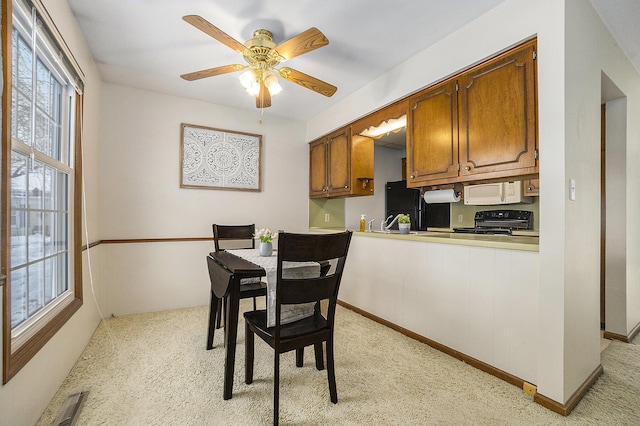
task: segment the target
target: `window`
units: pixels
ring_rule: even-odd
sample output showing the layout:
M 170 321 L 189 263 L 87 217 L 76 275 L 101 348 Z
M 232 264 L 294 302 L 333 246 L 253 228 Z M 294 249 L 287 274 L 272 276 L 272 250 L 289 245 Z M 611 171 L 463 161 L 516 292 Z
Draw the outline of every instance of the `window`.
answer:
M 3 76 L 4 87 L 12 90 L 4 90 L 3 106 L 10 102 L 10 108 L 3 108 L 3 123 L 10 123 L 11 132 L 3 131 L 3 157 L 9 159 L 5 163 L 3 186 L 3 218 L 3 272 L 7 277 L 4 299 L 4 382 L 14 375 L 78 309 L 82 302 L 79 216 L 80 192 L 77 182 L 80 169 L 80 155 L 81 89 L 75 69 L 59 47 L 61 39 L 45 25 L 49 20 L 38 0 L 3 1 L 3 13 L 11 13 L 11 31 L 3 30 L 3 52 L 11 52 L 10 59 L 3 55 L 3 61 L 10 61 L 10 74 Z

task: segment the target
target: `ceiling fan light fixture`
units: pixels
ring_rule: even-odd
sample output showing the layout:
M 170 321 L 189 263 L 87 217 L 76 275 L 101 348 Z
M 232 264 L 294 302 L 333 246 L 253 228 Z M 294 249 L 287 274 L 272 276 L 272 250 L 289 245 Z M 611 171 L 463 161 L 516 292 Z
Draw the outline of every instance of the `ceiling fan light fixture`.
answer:
M 264 83 L 267 88 L 272 96 L 277 94 L 281 92 L 282 88 L 279 83 L 276 74 L 271 70 L 267 70 L 263 76 Z
M 239 78 L 240 82 L 248 94 L 254 97 L 258 96 L 260 92 L 260 81 L 262 80 L 269 91 L 270 95 L 274 95 L 280 93 L 282 89 L 275 74 L 271 69 L 262 70 L 258 70 L 251 68 L 240 74 Z
M 239 80 L 243 87 L 248 91 L 253 87 L 257 85 L 259 89 L 259 85 L 257 81 L 257 77 L 255 69 L 250 68 L 240 74 Z
M 257 97 L 259 95 L 260 91 L 260 86 L 257 84 L 255 84 L 248 88 L 245 89 L 248 94 L 253 97 Z

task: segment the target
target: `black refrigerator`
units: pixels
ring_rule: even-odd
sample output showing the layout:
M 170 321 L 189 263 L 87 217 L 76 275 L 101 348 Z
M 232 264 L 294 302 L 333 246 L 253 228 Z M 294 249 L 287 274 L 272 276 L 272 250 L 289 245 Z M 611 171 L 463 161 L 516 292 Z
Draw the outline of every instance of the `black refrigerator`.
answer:
M 407 183 L 404 179 L 403 181 L 387 182 L 385 195 L 386 213 L 385 219 L 392 214 L 393 218 L 389 222 L 399 213 L 409 214 L 411 218 L 411 230 L 418 231 L 425 231 L 429 227 L 450 228 L 450 203 L 434 204 L 427 204 L 421 196 L 421 192 L 419 189 L 407 188 Z M 398 229 L 397 222 L 390 229 Z

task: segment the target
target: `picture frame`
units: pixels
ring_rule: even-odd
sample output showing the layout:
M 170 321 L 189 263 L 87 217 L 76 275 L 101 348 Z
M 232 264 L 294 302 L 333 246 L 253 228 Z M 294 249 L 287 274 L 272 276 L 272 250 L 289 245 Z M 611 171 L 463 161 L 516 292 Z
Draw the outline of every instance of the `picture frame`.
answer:
M 262 135 L 248 133 L 190 124 L 181 123 L 180 166 L 180 188 L 189 188 L 253 191 L 261 191 L 261 161 Z

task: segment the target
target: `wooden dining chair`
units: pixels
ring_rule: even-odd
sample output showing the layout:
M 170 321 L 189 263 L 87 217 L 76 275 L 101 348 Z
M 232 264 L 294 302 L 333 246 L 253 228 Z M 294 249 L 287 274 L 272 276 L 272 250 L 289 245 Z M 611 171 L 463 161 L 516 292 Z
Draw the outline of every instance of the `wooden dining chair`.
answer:
M 337 394 L 334 365 L 334 322 L 337 298 L 352 232 L 348 231 L 342 233 L 324 234 L 308 234 L 278 233 L 275 327 L 268 327 L 266 309 L 244 313 L 245 323 L 245 383 L 250 384 L 253 380 L 254 350 L 254 335 L 258 336 L 274 349 L 274 425 L 278 425 L 279 411 L 279 364 L 280 354 L 294 350 L 302 362 L 302 350 L 307 346 L 314 345 L 316 366 L 319 371 L 324 369 L 322 343 L 326 344 L 326 358 L 328 381 L 331 402 L 337 403 Z M 323 275 L 308 278 L 290 277 L 283 273 L 283 262 L 324 262 L 329 261 L 336 266 Z M 305 303 L 316 302 L 314 310 L 311 316 L 286 324 L 281 323 L 283 305 Z M 329 302 L 321 305 L 324 300 Z M 298 367 L 303 364 L 297 362 Z
M 255 230 L 255 224 L 245 225 L 226 225 L 212 224 L 215 251 L 220 251 L 226 248 L 232 249 L 255 248 L 255 242 L 254 238 Z M 266 296 L 266 283 L 258 279 L 249 279 L 244 282 L 241 280 L 240 291 L 240 299 L 253 298 L 253 309 L 256 310 L 257 306 L 256 298 L 262 296 Z M 216 298 L 212 288 L 211 296 L 210 317 L 212 317 L 213 308 L 213 303 L 217 303 L 215 323 L 215 328 L 221 327 L 223 309 L 226 315 L 226 304 L 223 303 L 223 299 Z M 210 318 L 207 342 L 207 349 L 212 349 L 213 345 L 214 327 L 213 318 Z

